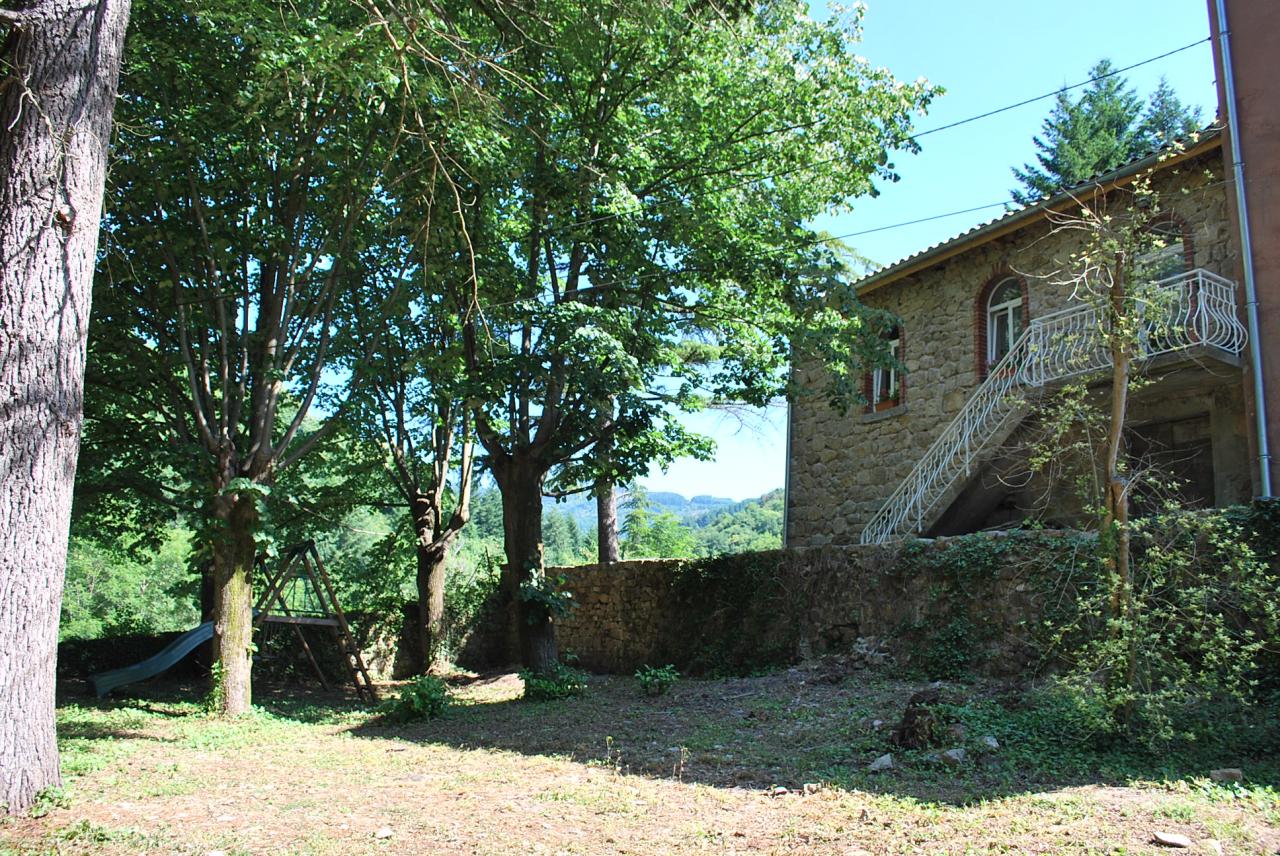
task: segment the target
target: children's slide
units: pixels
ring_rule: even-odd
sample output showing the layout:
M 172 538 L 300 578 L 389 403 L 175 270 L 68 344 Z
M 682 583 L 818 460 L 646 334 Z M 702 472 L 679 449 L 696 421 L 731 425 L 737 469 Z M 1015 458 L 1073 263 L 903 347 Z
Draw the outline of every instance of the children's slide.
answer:
M 174 639 L 169 645 L 153 656 L 136 664 L 91 675 L 91 679 L 98 697 L 102 697 L 116 688 L 153 677 L 171 668 L 198 646 L 212 638 L 213 632 L 213 622 L 205 622 Z

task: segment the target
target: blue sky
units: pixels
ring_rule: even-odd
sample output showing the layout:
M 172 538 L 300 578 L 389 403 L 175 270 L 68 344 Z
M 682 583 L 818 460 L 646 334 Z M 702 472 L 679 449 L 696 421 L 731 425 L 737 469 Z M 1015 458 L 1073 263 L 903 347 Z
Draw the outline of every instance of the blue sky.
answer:
M 906 81 L 922 76 L 948 90 L 916 124 L 920 132 L 1080 82 L 1098 59 L 1107 58 L 1121 68 L 1207 37 L 1207 0 L 1073 0 L 1069 3 L 1040 0 L 868 0 L 861 53 Z M 822 218 L 814 224 L 840 236 L 1007 200 L 1015 182 L 1009 168 L 1034 159 L 1033 139 L 1053 102 L 1048 99 L 924 138 L 919 155 L 899 155 L 894 161 L 902 180 L 884 187 L 878 198 L 856 200 L 852 210 Z M 785 448 L 785 406 L 749 414 L 702 413 L 685 418 L 688 426 L 715 438 L 720 446 L 715 462 L 679 461 L 664 474 L 655 469 L 643 483 L 651 489 L 745 499 L 783 485 Z M 1125 73 L 1131 84 L 1145 97 L 1164 74 L 1184 102 L 1201 106 L 1205 120 L 1212 119 L 1216 106 L 1211 48 L 1208 43 Z M 848 238 L 850 244 L 877 263 L 889 263 L 1000 214 L 999 206 L 985 210 Z M 811 3 L 814 17 L 828 16 L 827 2 Z

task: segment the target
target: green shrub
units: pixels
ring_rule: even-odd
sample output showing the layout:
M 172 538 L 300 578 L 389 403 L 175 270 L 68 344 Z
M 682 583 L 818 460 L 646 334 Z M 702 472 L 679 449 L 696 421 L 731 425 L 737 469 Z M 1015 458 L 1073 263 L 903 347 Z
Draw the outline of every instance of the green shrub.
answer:
M 681 676 L 673 665 L 669 665 L 662 667 L 652 667 L 646 666 L 636 671 L 634 676 L 639 683 L 644 694 L 652 696 L 664 695 L 675 684 Z
M 500 587 L 501 561 L 497 552 L 487 542 L 473 543 L 464 540 L 450 556 L 445 579 L 445 608 L 443 634 L 437 656 L 452 660 L 457 658 L 466 647 L 472 634 L 478 631 L 482 638 L 487 628 L 501 626 L 503 615 Z
M 210 684 L 208 690 L 200 702 L 202 710 L 207 714 L 218 714 L 222 709 L 225 698 L 225 686 L 224 663 L 220 660 L 213 663 L 210 672 Z
M 402 722 L 406 721 L 437 718 L 443 715 L 451 703 L 451 695 L 447 685 L 442 679 L 431 675 L 424 675 L 417 678 L 402 689 L 398 697 L 383 704 L 381 711 L 387 718 Z
M 1280 650 L 1280 579 L 1274 569 L 1274 506 L 1260 502 L 1251 507 L 1191 512 L 1173 510 L 1133 522 L 1132 579 L 1128 595 L 1132 605 L 1125 616 L 1113 615 L 1117 581 L 1105 578 L 1077 591 L 1074 615 L 1056 615 L 1057 658 L 1068 666 L 1061 685 L 1092 704 L 1099 703 L 1111 711 L 1120 730 L 1152 751 L 1163 751 L 1172 744 L 1219 739 L 1225 723 L 1253 719 L 1257 707 L 1275 687 L 1276 651 Z
M 977 659 L 977 648 L 976 631 L 969 619 L 963 616 L 955 616 L 929 634 L 927 646 L 918 655 L 915 662 L 929 680 L 954 680 L 965 676 Z
M 586 672 L 558 662 L 549 672 L 537 673 L 524 669 L 518 674 L 524 683 L 524 699 L 531 701 L 546 701 L 566 698 L 583 694 L 586 688 Z
M 540 624 L 546 620 L 566 617 L 576 606 L 572 592 L 565 590 L 566 580 L 563 574 L 555 577 L 537 576 L 520 584 L 519 599 L 524 603 L 528 622 L 532 624 Z

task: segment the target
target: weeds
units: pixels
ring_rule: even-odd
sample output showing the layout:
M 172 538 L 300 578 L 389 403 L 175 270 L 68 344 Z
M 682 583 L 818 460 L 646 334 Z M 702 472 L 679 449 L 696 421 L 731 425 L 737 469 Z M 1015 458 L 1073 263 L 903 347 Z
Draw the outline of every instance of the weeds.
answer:
M 528 701 L 546 701 L 562 699 L 582 695 L 586 689 L 587 673 L 559 662 L 549 671 L 540 673 L 527 670 L 520 671 L 519 675 L 524 684 L 524 699 Z
M 390 720 L 401 722 L 438 718 L 444 714 L 452 702 L 451 694 L 447 685 L 441 678 L 431 675 L 422 675 L 404 687 L 396 698 L 385 702 L 380 706 L 379 711 Z
M 646 666 L 636 671 L 634 675 L 645 695 L 657 696 L 666 694 L 679 679 L 681 675 L 672 664 L 662 667 L 652 667 Z

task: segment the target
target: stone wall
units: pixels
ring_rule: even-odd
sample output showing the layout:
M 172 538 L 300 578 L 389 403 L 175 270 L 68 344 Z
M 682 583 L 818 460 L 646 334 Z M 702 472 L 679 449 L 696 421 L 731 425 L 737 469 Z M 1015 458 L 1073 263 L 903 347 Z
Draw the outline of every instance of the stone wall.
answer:
M 1031 634 L 1046 591 L 1032 571 L 1057 555 L 1069 563 L 1083 536 L 1061 537 L 1044 532 L 910 542 L 909 547 L 823 547 L 738 555 L 706 560 L 649 560 L 558 569 L 578 606 L 556 626 L 561 648 L 574 654 L 585 669 L 626 674 L 644 665 L 675 665 L 687 673 L 738 673 L 758 667 L 790 663 L 823 653 L 848 651 L 861 637 L 882 639 L 898 665 L 940 674 L 951 664 L 994 673 L 1020 673 L 1039 656 Z M 960 543 L 960 552 L 939 552 Z
M 1031 318 L 1069 307 L 1071 295 L 1065 286 L 1053 282 L 1053 272 L 1061 268 L 1077 243 L 1071 233 L 1052 234 L 1048 223 L 1040 221 L 861 295 L 868 305 L 894 312 L 900 319 L 906 379 L 904 400 L 899 407 L 878 413 L 840 412 L 828 405 L 824 379 L 798 364 L 797 379 L 808 392 L 795 395 L 791 403 L 789 479 L 786 544 L 796 547 L 854 543 L 865 524 L 953 418 L 980 381 L 977 356 L 981 337 L 975 333 L 975 307 L 980 293 L 995 278 L 1013 274 L 1026 280 Z M 1219 151 L 1214 151 L 1157 176 L 1155 185 L 1184 224 L 1192 247 L 1192 265 L 1229 275 L 1235 263 Z M 1202 397 L 1226 386 L 1239 390 L 1239 373 L 1201 372 Z M 1237 410 L 1218 421 L 1224 426 L 1239 424 L 1243 406 L 1239 394 L 1225 396 Z M 1219 505 L 1244 500 L 1250 496 L 1247 487 L 1218 499 Z M 1215 445 L 1215 465 L 1248 468 L 1248 462 L 1222 459 Z M 1234 471 L 1222 481 L 1229 486 L 1240 481 Z

